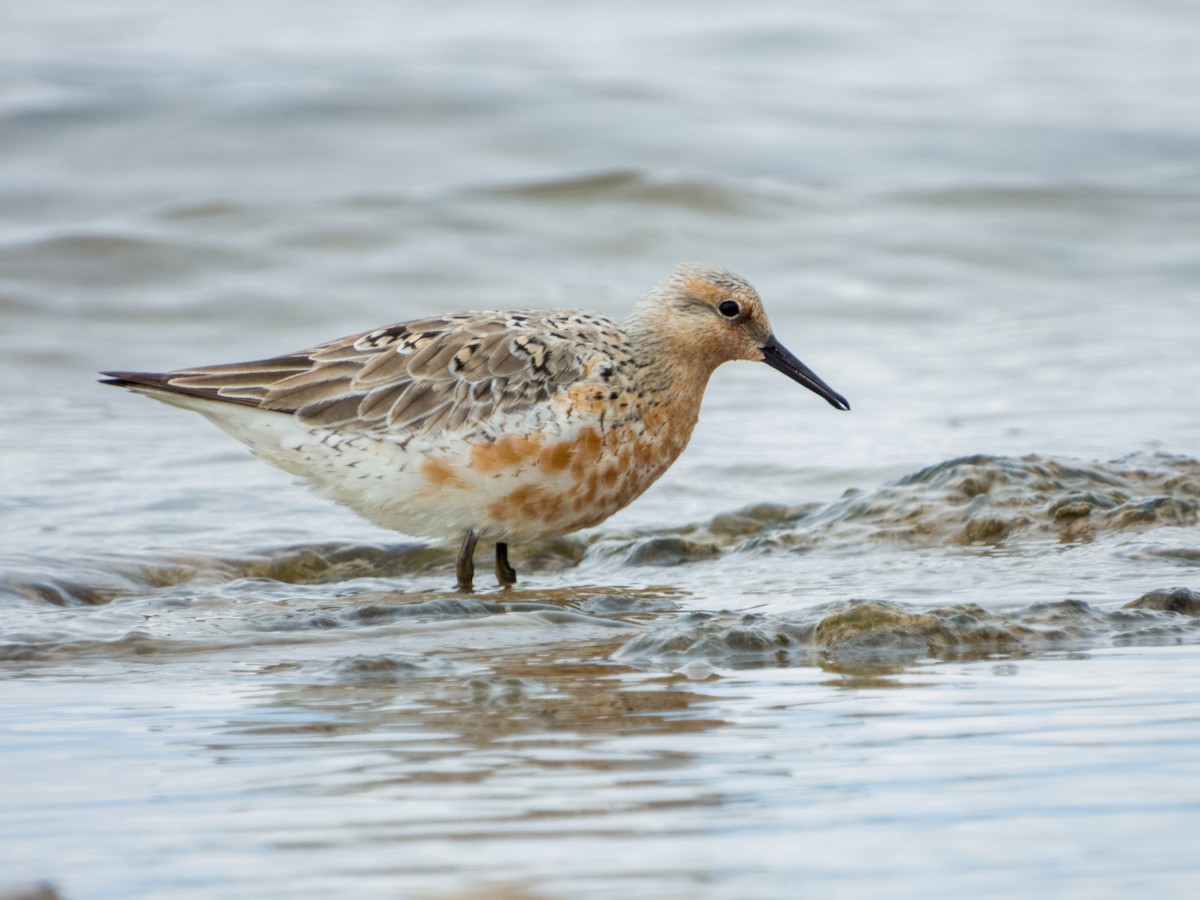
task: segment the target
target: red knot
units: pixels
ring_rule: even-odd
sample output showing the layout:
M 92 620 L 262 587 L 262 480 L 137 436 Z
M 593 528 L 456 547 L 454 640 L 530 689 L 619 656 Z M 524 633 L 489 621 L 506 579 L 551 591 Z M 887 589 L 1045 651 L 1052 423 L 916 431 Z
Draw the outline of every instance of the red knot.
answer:
M 696 424 L 705 388 L 714 369 L 730 360 L 763 361 L 845 411 L 850 405 L 776 340 L 757 292 L 742 278 L 721 268 L 684 264 L 654 288 L 623 322 L 585 311 L 541 310 L 460 313 L 399 323 L 269 359 L 153 373 L 107 371 L 105 381 L 202 414 L 267 461 L 306 480 L 322 494 L 382 526 L 412 535 L 462 539 L 456 570 L 459 589 L 472 589 L 476 540 L 494 541 L 496 578 L 506 588 L 517 580 L 507 556 L 508 543 L 547 539 L 599 524 L 643 493 L 680 456 Z

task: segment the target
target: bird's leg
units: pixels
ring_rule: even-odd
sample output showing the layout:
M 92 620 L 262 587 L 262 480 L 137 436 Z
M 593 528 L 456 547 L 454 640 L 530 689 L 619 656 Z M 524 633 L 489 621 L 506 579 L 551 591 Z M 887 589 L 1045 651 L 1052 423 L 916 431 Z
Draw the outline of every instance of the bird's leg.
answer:
M 461 548 L 456 560 L 456 567 L 457 587 L 461 591 L 470 593 L 473 589 L 474 564 L 473 557 L 477 540 L 477 534 L 472 530 L 467 530 Z
M 516 572 L 510 564 L 508 558 L 508 545 L 504 542 L 496 542 L 495 547 L 495 571 L 498 582 L 505 588 L 511 587 L 517 580 Z

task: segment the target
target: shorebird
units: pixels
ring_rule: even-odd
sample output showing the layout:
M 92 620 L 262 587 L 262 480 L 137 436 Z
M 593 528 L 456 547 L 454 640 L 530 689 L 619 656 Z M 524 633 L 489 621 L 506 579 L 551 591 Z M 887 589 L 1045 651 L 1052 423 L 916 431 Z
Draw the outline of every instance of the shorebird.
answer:
M 473 588 L 475 544 L 480 538 L 495 543 L 495 574 L 502 587 L 514 585 L 517 577 L 508 559 L 508 544 L 559 536 L 600 523 L 642 494 L 678 458 L 691 436 L 709 378 L 718 366 L 732 360 L 762 361 L 823 397 L 838 410 L 849 410 L 849 403 L 776 340 L 758 293 L 742 277 L 720 268 L 683 264 L 656 286 L 622 323 L 590 311 L 556 310 L 457 313 L 394 324 L 270 359 L 159 372 L 104 372 L 106 382 L 200 413 L 269 462 L 304 479 L 324 495 L 380 525 L 411 535 L 462 539 L 456 562 L 457 588 L 467 592 Z

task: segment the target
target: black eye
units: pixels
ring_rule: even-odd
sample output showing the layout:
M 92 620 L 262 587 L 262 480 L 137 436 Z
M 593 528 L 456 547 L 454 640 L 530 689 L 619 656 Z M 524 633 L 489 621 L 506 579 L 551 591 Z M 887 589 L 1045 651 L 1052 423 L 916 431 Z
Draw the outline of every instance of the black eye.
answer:
M 717 307 L 720 314 L 728 318 L 734 318 L 738 316 L 740 312 L 739 304 L 733 300 L 723 300 Z

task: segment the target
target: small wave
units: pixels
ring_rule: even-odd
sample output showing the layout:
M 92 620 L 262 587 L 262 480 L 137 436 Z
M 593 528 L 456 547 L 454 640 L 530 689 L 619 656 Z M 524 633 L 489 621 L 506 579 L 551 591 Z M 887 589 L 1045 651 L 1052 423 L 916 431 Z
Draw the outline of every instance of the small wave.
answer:
M 160 654 L 179 654 L 194 649 L 185 641 L 156 637 L 141 631 L 134 631 L 109 639 L 72 638 L 51 634 L 7 634 L 0 642 L 0 662 L 50 662 L 88 656 L 105 657 L 145 657 Z
M 5 576 L 0 578 L 0 595 L 41 604 L 61 607 L 76 606 L 96 606 L 108 604 L 126 591 L 111 585 L 94 585 L 75 580 L 52 576 L 37 578 L 25 578 Z
M 260 580 L 297 586 L 335 584 L 366 578 L 390 578 L 434 575 L 453 572 L 455 551 L 452 547 L 419 543 L 369 544 L 349 542 L 329 542 L 266 548 L 242 556 L 193 554 L 111 556 L 67 561 L 41 557 L 9 563 L 9 570 L 0 574 L 0 597 L 58 606 L 95 606 L 154 590 L 191 584 L 210 585 L 246 580 Z M 515 557 L 525 572 L 553 572 L 575 565 L 584 556 L 584 543 L 571 539 L 560 539 L 531 546 Z M 56 573 L 66 567 L 75 573 L 71 578 Z
M 1152 591 L 1129 604 L 1127 608 L 1158 610 L 1191 616 L 1200 617 L 1200 593 L 1189 589 L 1179 587 L 1170 589 Z
M 176 282 L 179 278 L 210 271 L 215 267 L 225 271 L 258 269 L 260 264 L 236 248 L 160 236 L 151 237 L 116 233 L 70 233 L 55 235 L 21 244 L 0 247 L 0 264 L 10 277 L 54 284 L 85 284 L 91 287 L 145 286 L 147 282 L 160 281 Z
M 566 610 L 564 605 L 526 600 L 508 596 L 495 600 L 445 596 L 428 596 L 424 599 L 400 593 L 368 592 L 341 599 L 344 608 L 280 613 L 269 610 L 262 614 L 249 616 L 245 619 L 259 631 L 273 633 L 389 625 L 398 622 L 448 622 L 516 614 L 532 614 L 547 622 L 556 622 L 585 619 L 595 624 L 606 624 L 610 621 L 590 613 L 576 614 Z
M 374 656 L 357 655 L 321 665 L 318 676 L 322 675 L 332 682 L 342 684 L 378 685 L 395 684 L 420 678 L 457 676 L 469 671 L 468 667 L 446 660 L 415 656 L 380 655 Z
M 765 194 L 748 192 L 744 183 L 726 184 L 709 178 L 685 177 L 667 178 L 634 169 L 623 169 L 573 175 L 555 179 L 494 187 L 478 191 L 489 196 L 513 198 L 541 203 L 558 202 L 577 206 L 581 203 L 595 202 L 673 207 L 694 212 L 717 213 L 725 215 L 751 215 L 771 199 Z
M 611 556 L 623 553 L 627 563 L 672 565 L 708 559 L 725 550 L 740 549 L 763 553 L 787 550 L 855 548 L 876 545 L 921 548 L 948 546 L 1012 547 L 1027 541 L 1089 542 L 1106 535 L 1171 527 L 1194 527 L 1200 520 L 1200 461 L 1186 457 L 1162 455 L 1132 457 L 1108 463 L 1086 463 L 1029 455 L 1021 458 L 979 455 L 945 461 L 867 491 L 854 490 L 829 505 L 761 504 L 717 516 L 705 525 L 620 540 L 600 537 L 588 552 Z
M 1200 640 L 1200 594 L 1182 587 L 1149 593 L 1119 609 L 1103 610 L 1078 600 L 1041 603 L 1013 611 L 992 611 L 969 603 L 927 610 L 882 601 L 841 601 L 786 615 L 693 612 L 657 625 L 628 641 L 613 656 L 618 660 L 664 666 L 696 662 L 734 666 L 818 664 L 827 660 L 909 660 L 922 658 L 955 659 L 1024 654 L 1056 648 L 1135 643 L 1159 644 L 1173 640 Z
M 1189 208 L 1196 206 L 1197 196 L 1194 192 L 1161 190 L 1101 183 L 1055 184 L 1016 184 L 976 183 L 924 189 L 888 192 L 883 198 L 900 204 L 927 207 L 961 209 L 1006 209 L 1077 213 L 1090 216 L 1129 214 L 1136 210 L 1144 211 L 1146 203 L 1152 203 Z
M 1200 520 L 1200 460 L 1164 455 L 1132 457 L 1109 463 L 1084 463 L 1031 455 L 1023 457 L 973 456 L 946 461 L 867 491 L 853 491 L 831 504 L 759 504 L 674 528 L 621 533 L 600 531 L 512 548 L 518 571 L 529 575 L 570 570 L 585 560 L 633 566 L 670 567 L 711 561 L 731 552 L 765 554 L 830 549 L 968 547 L 1040 548 L 1047 540 L 1083 543 L 1109 535 L 1173 527 L 1195 527 Z M 38 558 L 11 563 L 0 577 L 0 597 L 53 606 L 97 606 L 165 587 L 256 580 L 301 586 L 335 584 L 371 578 L 451 577 L 455 549 L 449 545 L 328 542 L 267 548 L 240 556 L 218 555 L 120 556 L 74 560 Z M 1169 558 L 1189 567 L 1198 559 L 1194 548 L 1129 550 Z
M 1126 458 L 1109 463 L 1083 463 L 1030 455 L 1018 458 L 980 455 L 951 460 L 934 465 L 870 492 L 851 495 L 800 522 L 795 534 L 801 543 L 861 540 L 922 546 L 1012 543 L 1023 538 L 1089 541 L 1106 534 L 1144 531 L 1160 527 L 1195 526 L 1200 519 L 1200 461 L 1185 457 L 1162 455 Z

